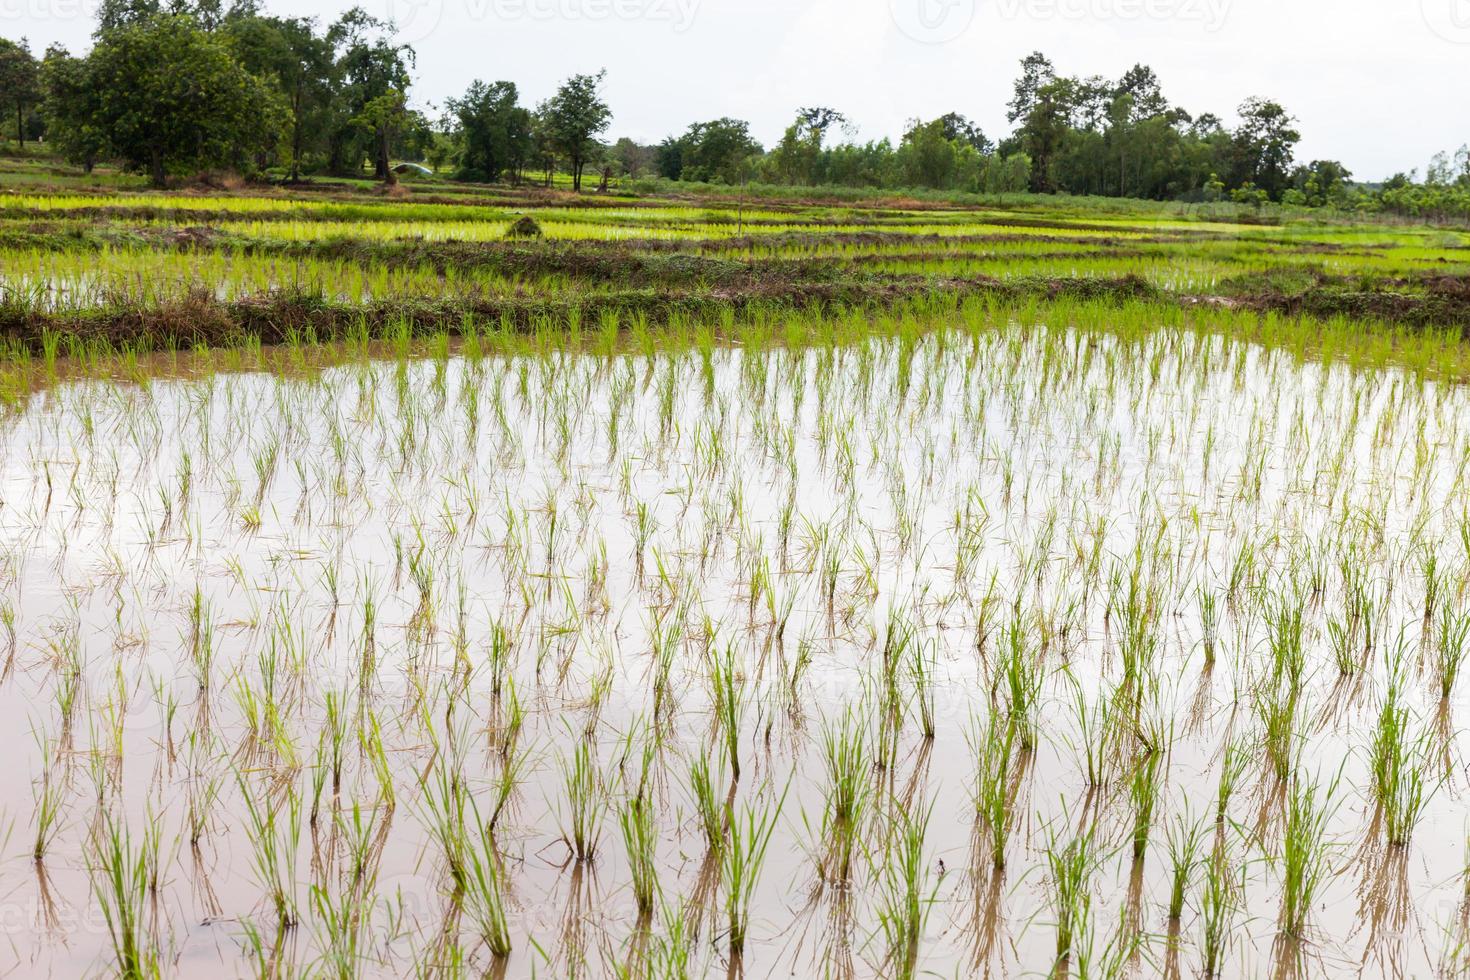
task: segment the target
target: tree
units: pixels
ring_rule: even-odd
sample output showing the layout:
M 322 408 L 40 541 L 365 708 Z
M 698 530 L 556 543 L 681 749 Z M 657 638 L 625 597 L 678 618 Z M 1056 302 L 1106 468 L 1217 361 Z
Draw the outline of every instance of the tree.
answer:
M 1240 106 L 1241 125 L 1235 131 L 1232 141 L 1233 168 L 1232 181 L 1236 186 L 1252 185 L 1252 189 L 1262 191 L 1277 200 L 1289 182 L 1294 147 L 1300 139 L 1300 134 L 1293 126 L 1295 121 L 1280 104 L 1253 96 Z
M 1015 83 L 1013 97 L 1008 104 L 1007 122 L 1015 124 L 1027 118 L 1034 110 L 1040 90 L 1045 86 L 1055 81 L 1056 77 L 1054 67 L 1048 58 L 1039 52 L 1034 52 L 1022 60 L 1022 73 Z
M 780 179 L 791 183 L 804 184 L 820 183 L 827 176 L 821 172 L 826 138 L 832 127 L 847 128 L 848 122 L 844 115 L 832 108 L 819 106 L 799 108 L 795 121 L 785 131 L 781 140 L 771 154 L 770 164 Z
M 458 153 L 455 140 L 452 135 L 441 128 L 433 131 L 430 136 L 429 144 L 425 151 L 425 158 L 435 175 L 442 171 Z
M 952 186 L 956 169 L 956 146 L 947 133 L 945 119 L 941 118 L 924 124 L 916 120 L 911 122 L 898 150 L 906 184 L 934 189 L 944 189 Z
M 102 0 L 98 10 L 98 36 L 115 29 L 143 22 L 161 15 L 182 15 L 192 17 L 198 26 L 207 31 L 213 31 L 230 20 L 257 17 L 260 11 L 260 0 L 234 0 L 228 6 L 221 0 Z
M 396 176 L 391 166 L 391 150 L 398 137 L 409 129 L 413 121 L 413 115 L 407 107 L 405 94 L 399 91 L 389 91 L 369 101 L 358 116 L 354 119 L 354 123 L 372 134 L 375 147 L 375 160 L 379 161 L 378 172 L 385 183 L 391 185 L 397 182 Z
M 1021 149 L 1032 159 L 1031 190 L 1041 193 L 1050 193 L 1058 189 L 1055 171 L 1058 160 L 1072 125 L 1072 115 L 1076 89 L 1075 79 L 1054 77 L 1040 86 L 1036 91 L 1020 133 Z
M 366 119 L 389 120 L 393 114 L 384 112 L 395 100 L 381 101 L 386 97 L 396 96 L 399 102 L 405 102 L 415 53 L 411 46 L 393 43 L 387 36 L 388 25 L 370 16 L 359 6 L 346 11 L 327 32 L 327 40 L 338 53 L 337 66 L 343 84 L 336 96 L 329 143 L 329 164 L 337 172 L 359 170 L 364 154 L 373 160 L 375 178 L 389 181 L 390 134 L 381 131 L 376 124 L 366 129 L 361 122 Z M 374 112 L 368 109 L 376 102 Z
M 545 130 L 553 147 L 567 159 L 573 179 L 573 189 L 580 192 L 583 170 L 599 146 L 597 139 L 610 125 L 612 118 L 611 110 L 598 93 L 606 74 L 605 70 L 593 75 L 575 75 L 562 84 L 554 96 L 540 106 L 538 112 L 544 122 Z
M 221 166 L 247 169 L 260 151 L 276 144 L 284 127 L 284 110 L 277 96 L 241 66 L 224 42 L 201 29 L 191 17 L 164 15 L 134 22 L 104 33 L 84 63 L 84 74 L 73 80 L 91 91 L 81 108 L 88 114 L 82 123 L 102 135 L 107 151 L 122 159 L 127 167 L 148 172 L 155 186 L 163 186 L 171 169 Z
M 744 166 L 752 157 L 761 154 L 762 148 L 750 135 L 748 122 L 724 117 L 713 121 L 692 124 L 680 141 L 679 159 L 680 169 L 677 179 L 707 182 L 717 180 L 730 184 L 739 182 Z
M 642 145 L 628 138 L 624 137 L 617 140 L 612 149 L 611 154 L 617 164 L 620 176 L 639 177 L 649 170 L 657 168 L 659 148 Z
M 23 39 L 18 43 L 0 37 L 0 109 L 13 114 L 15 122 L 16 138 L 21 148 L 25 145 L 27 119 L 41 98 L 39 65 L 29 49 L 27 42 Z
M 681 137 L 668 136 L 655 149 L 655 167 L 660 177 L 671 180 L 679 180 L 682 173 L 685 145 Z
M 1136 123 L 1167 113 L 1169 109 L 1168 101 L 1163 95 L 1160 81 L 1152 68 L 1141 64 L 1136 64 L 1123 75 L 1114 91 L 1115 96 L 1127 96 L 1130 100 L 1130 121 Z
M 456 124 L 455 132 L 461 147 L 457 176 L 461 179 L 492 182 L 508 172 L 518 179 L 532 151 L 532 128 L 530 111 L 518 105 L 518 90 L 513 82 L 499 81 L 488 85 L 478 80 L 473 82 L 462 99 L 449 99 L 447 107 Z
M 989 155 L 993 150 L 993 144 L 978 127 L 966 117 L 956 112 L 950 112 L 937 120 L 941 127 L 945 139 L 954 142 L 961 142 L 967 144 L 983 155 Z
M 98 24 L 96 32 L 98 36 L 117 29 L 149 20 L 164 13 L 163 5 L 157 0 L 102 0 L 98 10 Z
M 1338 161 L 1326 160 L 1314 160 L 1309 165 L 1295 167 L 1291 176 L 1291 189 L 1301 196 L 1301 203 L 1313 207 L 1325 206 L 1343 197 L 1352 178 L 1350 171 Z
M 53 45 L 47 49 L 41 65 L 42 115 L 46 122 L 49 142 L 69 160 L 82 166 L 89 174 L 105 149 L 103 134 L 97 127 L 99 94 L 90 86 L 86 61 L 71 56 L 62 46 Z
M 244 67 L 255 75 L 273 81 L 284 99 L 290 115 L 288 138 L 289 178 L 293 182 L 300 179 L 303 158 L 310 147 L 321 145 L 321 135 L 328 125 L 336 73 L 333 44 L 326 35 L 318 33 L 315 21 L 305 18 L 282 18 L 253 16 L 235 16 L 227 19 L 223 28 L 226 39 Z
M 849 122 L 843 113 L 829 107 L 817 106 L 815 107 L 804 107 L 798 110 L 797 123 L 798 131 L 802 137 L 809 140 L 820 150 L 823 146 L 827 135 L 833 126 L 846 128 Z
M 998 154 L 990 156 L 987 160 L 984 175 L 983 191 L 990 194 L 1019 193 L 1027 190 L 1030 182 L 1031 164 L 1029 157 L 1022 153 L 1002 157 Z

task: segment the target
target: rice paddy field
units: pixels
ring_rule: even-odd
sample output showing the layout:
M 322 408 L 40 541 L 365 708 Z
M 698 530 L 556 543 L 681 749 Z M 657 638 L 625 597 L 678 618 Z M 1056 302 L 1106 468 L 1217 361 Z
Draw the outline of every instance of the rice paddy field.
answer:
M 0 771 L 0 969 L 12 975 L 358 977 L 1458 976 L 1470 971 L 1470 680 L 1470 231 L 1028 198 L 958 206 L 598 197 L 486 188 L 389 199 L 343 189 L 157 194 L 26 181 L 0 196 L 0 729 L 10 760 Z M 528 214 L 542 238 L 505 237 Z

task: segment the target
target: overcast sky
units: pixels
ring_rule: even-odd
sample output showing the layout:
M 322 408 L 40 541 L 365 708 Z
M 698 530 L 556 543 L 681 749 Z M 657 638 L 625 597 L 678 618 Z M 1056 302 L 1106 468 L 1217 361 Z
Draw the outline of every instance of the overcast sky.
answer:
M 1061 73 L 1116 77 L 1137 61 L 1155 68 L 1171 101 L 1196 114 L 1209 110 L 1233 121 L 1235 106 L 1252 94 L 1277 99 L 1299 118 L 1300 159 L 1337 158 L 1365 181 L 1425 165 L 1432 153 L 1470 143 L 1470 0 L 364 0 L 369 12 L 392 17 L 418 52 L 416 103 L 440 103 L 476 79 L 517 81 L 528 104 L 546 97 L 567 74 L 607 68 L 606 94 L 616 116 L 611 134 L 653 142 L 697 120 L 729 115 L 749 120 L 758 139 L 773 144 L 800 105 L 827 104 L 849 115 L 860 139 L 899 136 L 906 119 L 958 111 L 974 119 L 992 138 L 1006 134 L 1005 108 L 1021 57 L 1035 49 L 1049 55 Z M 88 46 L 95 0 L 0 0 L 0 36 L 28 36 L 36 51 L 57 40 L 80 52 Z M 271 13 L 316 15 L 326 23 L 352 4 L 347 0 L 264 0 Z

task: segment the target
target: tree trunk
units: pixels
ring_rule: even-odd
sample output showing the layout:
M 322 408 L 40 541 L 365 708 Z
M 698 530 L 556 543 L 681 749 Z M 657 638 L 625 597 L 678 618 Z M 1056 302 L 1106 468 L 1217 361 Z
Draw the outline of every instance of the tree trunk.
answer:
M 18 102 L 16 110 L 17 130 L 17 137 L 20 149 L 23 151 L 25 146 L 25 142 L 23 118 L 23 105 Z
M 298 83 L 293 99 L 293 121 L 291 154 L 291 164 L 289 178 L 290 183 L 300 182 L 300 164 L 303 122 L 302 117 L 302 104 L 301 87 Z
M 388 149 L 389 138 L 386 127 L 380 127 L 375 164 L 375 177 L 388 182 L 391 171 L 389 164 Z
M 162 189 L 166 186 L 166 173 L 164 167 L 164 158 L 161 149 L 154 147 L 151 152 L 151 175 L 153 187 Z

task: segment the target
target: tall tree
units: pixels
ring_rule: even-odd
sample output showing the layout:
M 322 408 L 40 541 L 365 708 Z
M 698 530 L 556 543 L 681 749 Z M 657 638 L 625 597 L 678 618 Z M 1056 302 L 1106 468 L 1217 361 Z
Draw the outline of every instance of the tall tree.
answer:
M 1121 77 L 1114 91 L 1115 96 L 1127 96 L 1130 101 L 1130 121 L 1135 123 L 1164 114 L 1169 110 L 1169 104 L 1162 92 L 1161 84 L 1153 69 L 1141 64 L 1136 64 Z
M 1075 79 L 1054 77 L 1038 87 L 1029 103 L 1030 107 L 1020 131 L 1021 149 L 1032 159 L 1031 190 L 1048 194 L 1058 189 L 1056 173 L 1057 164 L 1071 129 L 1076 87 Z
M 783 179 L 792 183 L 807 184 L 818 183 L 826 176 L 820 173 L 827 135 L 833 127 L 847 127 L 847 119 L 843 114 L 829 107 L 816 106 L 799 108 L 795 121 L 785 131 L 781 140 L 773 152 L 772 164 Z
M 1041 89 L 1056 80 L 1055 70 L 1050 60 L 1040 52 L 1034 52 L 1022 60 L 1022 73 L 1015 83 L 1013 96 L 1008 105 L 1007 121 L 1012 124 L 1020 122 L 1028 117 L 1034 109 Z
M 85 123 L 104 137 L 107 151 L 122 159 L 127 166 L 147 172 L 155 186 L 163 186 L 170 170 L 214 166 L 249 168 L 262 148 L 274 145 L 283 129 L 283 108 L 275 92 L 241 66 L 223 41 L 201 29 L 191 17 L 162 15 L 122 26 L 104 33 L 86 60 L 80 83 L 91 91 Z
M 0 107 L 12 114 L 15 122 L 16 138 L 21 148 L 25 146 L 27 118 L 35 108 L 41 97 L 39 64 L 30 51 L 27 42 L 23 39 L 18 43 L 0 37 Z
M 606 74 L 605 69 L 594 75 L 579 74 L 567 79 L 552 98 L 541 104 L 538 112 L 544 123 L 546 133 L 555 149 L 567 159 L 573 180 L 573 190 L 580 191 L 584 168 L 600 145 L 597 139 L 611 124 L 612 116 L 610 108 L 602 98 L 599 91 Z
M 97 127 L 99 94 L 90 86 L 86 61 L 72 56 L 60 45 L 52 45 L 47 49 L 41 65 L 41 83 L 43 92 L 41 112 L 46 122 L 49 143 L 60 151 L 68 160 L 81 165 L 89 174 L 105 150 L 105 138 Z
M 898 151 L 906 183 L 934 189 L 950 188 L 955 175 L 957 158 L 955 141 L 950 134 L 944 117 L 925 123 L 915 120 L 910 123 Z
M 982 155 L 989 155 L 995 147 L 980 128 L 963 115 L 955 112 L 951 112 L 937 119 L 942 129 L 945 139 L 967 144 Z
M 390 177 L 388 160 L 392 142 L 378 124 L 393 122 L 394 113 L 383 111 L 397 102 L 405 103 L 416 52 L 411 46 L 394 43 L 388 35 L 388 25 L 366 13 L 360 6 L 346 12 L 327 32 L 327 39 L 338 53 L 337 67 L 342 81 L 330 142 L 330 164 L 335 171 L 359 169 L 364 154 L 372 158 L 375 177 L 387 181 Z M 369 119 L 376 120 L 371 129 L 365 129 L 362 122 Z M 386 96 L 398 97 L 383 101 Z
M 1249 183 L 1266 192 L 1274 199 L 1278 199 L 1289 182 L 1295 146 L 1301 135 L 1294 127 L 1295 120 L 1279 103 L 1253 96 L 1239 107 L 1241 122 L 1232 139 L 1233 165 L 1233 182 L 1237 187 Z
M 224 35 L 244 67 L 255 75 L 273 81 L 284 99 L 290 115 L 289 132 L 287 138 L 289 180 L 300 180 L 304 157 L 310 148 L 322 145 L 322 132 L 327 126 L 337 73 L 332 43 L 311 19 L 236 15 L 227 19 L 223 27 Z
M 459 179 L 496 182 L 506 173 L 518 180 L 532 152 L 532 123 L 530 111 L 519 105 L 517 88 L 513 82 L 499 81 L 488 85 L 478 80 L 473 82 L 462 98 L 448 100 L 447 109 L 454 122 L 456 136 L 460 142 Z
M 761 145 L 750 135 L 748 122 L 726 117 L 714 120 L 692 124 L 680 140 L 681 146 L 679 153 L 680 167 L 678 179 L 707 182 L 717 180 L 730 184 L 739 183 L 749 160 L 761 152 Z
M 213 31 L 229 20 L 260 16 L 260 0 L 198 0 L 101 0 L 98 10 L 97 35 L 122 27 L 148 20 L 159 15 L 182 15 L 191 17 L 199 27 L 207 31 Z

